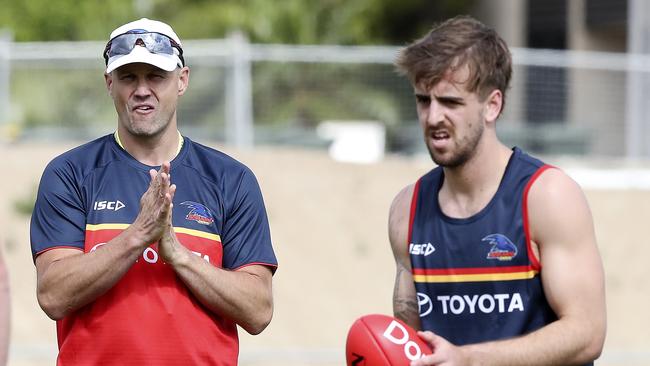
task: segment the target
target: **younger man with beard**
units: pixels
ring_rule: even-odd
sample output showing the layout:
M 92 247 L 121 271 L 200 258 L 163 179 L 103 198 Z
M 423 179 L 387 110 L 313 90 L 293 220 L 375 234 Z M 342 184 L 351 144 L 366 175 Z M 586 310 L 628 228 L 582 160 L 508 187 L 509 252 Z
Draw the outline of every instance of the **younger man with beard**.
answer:
M 419 335 L 432 345 L 433 354 L 416 361 L 411 365 L 526 365 L 589 364 L 600 355 L 603 346 L 606 324 L 603 268 L 596 243 L 591 213 L 580 187 L 562 171 L 528 155 L 519 148 L 508 149 L 496 136 L 496 122 L 503 109 L 511 75 L 511 56 L 506 44 L 492 29 L 469 17 L 461 16 L 437 25 L 428 35 L 405 48 L 400 54 L 396 63 L 399 70 L 408 77 L 414 88 L 418 115 L 428 150 L 437 167 L 398 193 L 390 209 L 389 236 L 397 268 L 394 292 L 394 315 L 423 332 Z

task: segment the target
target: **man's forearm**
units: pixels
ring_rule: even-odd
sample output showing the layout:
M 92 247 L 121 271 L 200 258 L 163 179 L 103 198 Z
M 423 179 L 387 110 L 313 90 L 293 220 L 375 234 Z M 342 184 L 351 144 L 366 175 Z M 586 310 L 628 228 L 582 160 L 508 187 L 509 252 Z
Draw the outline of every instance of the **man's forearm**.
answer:
M 40 257 L 52 255 L 47 251 L 37 258 L 38 280 L 38 288 L 37 295 L 39 303 L 47 315 L 52 319 L 57 320 L 95 300 L 116 284 L 131 267 L 144 248 L 141 244 L 134 245 L 129 228 L 106 244 L 89 253 L 79 253 L 52 260 L 51 263 L 39 265 L 39 260 L 48 260 Z
M 0 366 L 6 365 L 8 355 L 8 351 L 10 332 L 10 291 L 8 274 L 0 256 Z
M 402 266 L 398 264 L 393 295 L 393 311 L 395 317 L 403 321 L 415 329 L 420 329 L 421 325 L 416 292 L 411 274 Z
M 583 364 L 594 360 L 599 356 L 604 336 L 604 330 L 587 319 L 573 319 L 569 318 L 556 321 L 532 333 L 519 337 L 507 340 L 475 344 L 461 347 L 466 354 L 473 360 L 480 360 L 475 364 L 486 365 L 523 365 L 521 366 Z
M 217 268 L 188 251 L 186 256 L 173 265 L 176 273 L 203 305 L 212 311 L 235 322 L 251 334 L 258 334 L 267 326 L 271 319 L 273 311 L 273 305 L 271 285 L 271 271 L 263 266 L 255 265 L 236 271 L 230 271 Z

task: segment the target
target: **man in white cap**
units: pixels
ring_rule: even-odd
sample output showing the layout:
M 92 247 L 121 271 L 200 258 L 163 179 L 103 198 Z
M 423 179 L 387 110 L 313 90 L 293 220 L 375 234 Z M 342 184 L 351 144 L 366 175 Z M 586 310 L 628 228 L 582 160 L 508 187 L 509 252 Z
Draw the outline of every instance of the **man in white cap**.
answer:
M 147 19 L 140 19 L 117 28 L 111 35 L 104 52 L 106 86 L 117 110 L 118 124 L 116 131 L 63 154 L 52 161 L 43 174 L 31 223 L 31 245 L 37 271 L 37 295 L 40 306 L 49 317 L 56 320 L 59 350 L 58 365 L 236 365 L 238 356 L 237 324 L 252 334 L 258 334 L 270 323 L 273 310 L 271 284 L 277 263 L 271 243 L 268 221 L 260 189 L 252 172 L 242 164 L 222 153 L 192 141 L 178 132 L 176 111 L 179 98 L 187 90 L 190 72 L 184 61 L 181 41 L 168 24 Z

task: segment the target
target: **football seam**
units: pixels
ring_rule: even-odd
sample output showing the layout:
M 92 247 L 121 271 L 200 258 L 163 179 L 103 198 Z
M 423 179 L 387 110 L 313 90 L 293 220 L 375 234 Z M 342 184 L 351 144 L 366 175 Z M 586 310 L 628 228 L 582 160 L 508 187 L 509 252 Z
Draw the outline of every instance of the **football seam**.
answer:
M 369 325 L 369 324 L 366 323 L 365 319 L 360 319 L 364 325 L 366 329 L 370 334 L 372 340 L 376 346 L 377 349 L 381 351 L 381 356 L 383 357 L 387 364 L 393 366 L 392 363 L 386 354 L 386 353 L 381 344 L 376 338 L 376 336 Z

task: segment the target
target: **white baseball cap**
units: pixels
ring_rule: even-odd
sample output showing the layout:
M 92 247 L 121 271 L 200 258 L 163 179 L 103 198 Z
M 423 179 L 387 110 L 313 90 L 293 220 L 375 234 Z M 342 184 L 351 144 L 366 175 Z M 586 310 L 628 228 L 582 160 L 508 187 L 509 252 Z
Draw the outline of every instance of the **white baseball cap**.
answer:
M 181 42 L 178 36 L 168 24 L 159 21 L 143 18 L 120 26 L 111 33 L 110 38 L 104 53 L 106 64 L 106 74 L 121 66 L 132 63 L 147 63 L 167 71 L 172 71 L 177 67 L 183 67 L 184 63 L 182 56 Z

